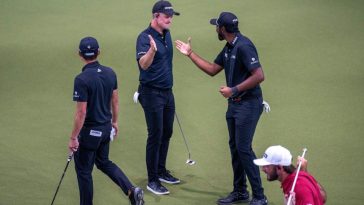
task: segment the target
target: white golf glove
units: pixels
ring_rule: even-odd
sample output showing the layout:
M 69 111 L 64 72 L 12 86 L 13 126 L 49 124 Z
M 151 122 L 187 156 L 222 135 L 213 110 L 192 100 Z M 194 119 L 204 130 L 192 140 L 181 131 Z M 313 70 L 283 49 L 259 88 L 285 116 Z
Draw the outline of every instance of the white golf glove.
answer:
M 133 99 L 134 103 L 136 103 L 137 105 L 138 101 L 139 94 L 137 90 L 134 94 Z
M 110 133 L 110 140 L 113 141 L 114 139 L 115 133 L 116 135 L 115 130 L 113 126 L 112 129 Z
M 269 102 L 264 101 L 262 102 L 264 103 L 262 103 L 264 107 L 265 108 L 263 108 L 266 113 L 268 113 L 272 110 L 271 109 L 268 103 Z

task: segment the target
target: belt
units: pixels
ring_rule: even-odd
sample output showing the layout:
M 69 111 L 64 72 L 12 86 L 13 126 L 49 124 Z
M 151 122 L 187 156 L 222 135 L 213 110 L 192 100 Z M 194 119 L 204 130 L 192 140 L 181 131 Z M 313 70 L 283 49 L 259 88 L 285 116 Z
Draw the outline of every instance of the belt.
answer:
M 258 96 L 250 95 L 242 95 L 244 96 L 237 97 L 233 97 L 228 99 L 228 102 L 235 103 L 242 102 L 240 101 L 254 99 L 260 98 Z
M 148 89 L 161 91 L 165 92 L 172 91 L 172 88 L 160 88 L 148 85 L 145 85 L 141 84 L 138 86 L 142 89 L 145 88 L 143 89 Z
M 227 99 L 231 102 L 240 102 L 242 99 L 242 97 L 235 97 L 233 98 L 232 98 Z

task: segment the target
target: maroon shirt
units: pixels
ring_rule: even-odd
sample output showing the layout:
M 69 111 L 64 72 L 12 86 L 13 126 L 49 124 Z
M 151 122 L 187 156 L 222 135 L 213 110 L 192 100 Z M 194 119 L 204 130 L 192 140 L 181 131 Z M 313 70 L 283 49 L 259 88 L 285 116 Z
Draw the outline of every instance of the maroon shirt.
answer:
M 296 205 L 323 205 L 323 199 L 320 192 L 320 189 L 314 177 L 303 171 L 300 171 L 297 180 L 294 190 L 295 194 L 295 197 Z M 291 174 L 282 182 L 283 193 L 284 193 L 286 197 L 286 200 L 288 200 L 290 190 L 291 190 L 294 180 L 296 174 L 295 172 Z

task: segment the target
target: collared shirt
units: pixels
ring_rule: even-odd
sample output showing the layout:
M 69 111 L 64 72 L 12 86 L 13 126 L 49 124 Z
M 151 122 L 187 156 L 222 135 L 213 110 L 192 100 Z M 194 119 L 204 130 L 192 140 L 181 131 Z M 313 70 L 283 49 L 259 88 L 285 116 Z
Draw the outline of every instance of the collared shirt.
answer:
M 253 43 L 246 37 L 238 33 L 232 43 L 227 43 L 220 53 L 219 53 L 214 62 L 224 68 L 226 79 L 226 83 L 228 87 L 232 87 L 236 86 L 244 81 L 251 76 L 251 72 L 255 69 L 261 67 L 259 60 L 257 51 Z M 255 96 L 261 96 L 262 92 L 259 84 L 255 87 L 241 93 L 246 97 Z M 232 68 L 231 63 L 234 59 L 234 67 Z M 237 45 L 235 54 L 232 52 Z
M 163 89 L 167 89 L 172 88 L 173 84 L 172 64 L 173 54 L 173 46 L 169 30 L 165 30 L 163 34 L 158 33 L 158 32 L 150 26 L 147 29 L 140 33 L 137 39 L 136 46 L 136 57 L 137 61 L 146 54 L 150 47 L 150 41 L 148 35 L 152 36 L 156 44 L 157 48 L 153 61 L 149 68 L 145 70 L 141 69 L 139 63 L 138 64 L 140 72 L 139 80 L 141 84 L 146 86 Z
M 111 100 L 113 91 L 117 89 L 117 78 L 115 73 L 111 68 L 100 65 L 99 62 L 95 61 L 84 66 L 81 73 L 75 77 L 74 84 L 73 101 L 82 102 L 87 102 L 87 111 L 84 126 L 93 126 L 104 125 L 111 122 L 112 115 L 111 112 Z
M 319 188 L 316 180 L 310 175 L 306 172 L 302 171 L 299 171 L 299 173 L 294 190 L 295 194 L 295 199 L 296 205 L 322 205 L 323 203 L 323 199 L 320 192 L 320 188 Z M 293 184 L 296 173 L 296 171 L 288 176 L 287 177 L 282 183 L 283 193 L 287 196 L 288 196 L 286 200 L 288 200 L 289 194 Z

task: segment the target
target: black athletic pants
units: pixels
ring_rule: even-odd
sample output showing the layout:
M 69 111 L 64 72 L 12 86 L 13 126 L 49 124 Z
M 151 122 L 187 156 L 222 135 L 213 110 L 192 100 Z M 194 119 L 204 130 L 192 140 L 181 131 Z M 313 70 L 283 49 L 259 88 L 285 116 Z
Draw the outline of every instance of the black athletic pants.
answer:
M 80 135 L 79 143 L 80 143 L 78 151 L 74 155 L 75 167 L 78 181 L 80 197 L 80 205 L 92 205 L 93 195 L 93 188 L 92 171 L 95 163 L 96 167 L 108 176 L 121 188 L 125 195 L 128 195 L 128 190 L 132 187 L 131 183 L 119 167 L 109 160 L 109 147 L 110 139 L 111 123 L 110 125 L 88 128 L 82 128 Z
M 158 174 L 162 173 L 166 171 L 166 163 L 168 150 L 169 146 L 169 142 L 172 135 L 175 110 L 175 103 L 173 94 L 171 89 L 163 90 L 154 88 L 146 87 L 141 85 L 139 88 L 139 100 L 143 108 L 147 125 L 148 132 L 148 136 L 146 148 L 146 161 L 148 176 L 148 182 L 158 181 Z
M 234 191 L 245 192 L 247 187 L 246 178 L 247 176 L 251 185 L 254 198 L 261 199 L 264 195 L 260 176 L 259 167 L 254 164 L 253 161 L 257 157 L 252 149 L 252 143 L 255 130 L 263 109 L 262 101 L 262 97 L 252 97 L 248 99 L 243 99 L 239 102 L 229 102 L 226 117 L 229 133 L 229 144 L 231 153 L 233 173 L 234 175 Z

